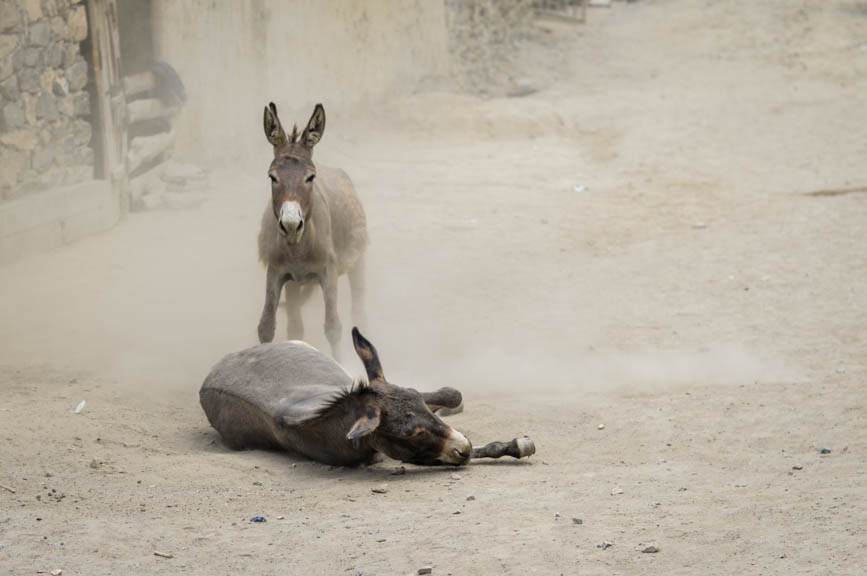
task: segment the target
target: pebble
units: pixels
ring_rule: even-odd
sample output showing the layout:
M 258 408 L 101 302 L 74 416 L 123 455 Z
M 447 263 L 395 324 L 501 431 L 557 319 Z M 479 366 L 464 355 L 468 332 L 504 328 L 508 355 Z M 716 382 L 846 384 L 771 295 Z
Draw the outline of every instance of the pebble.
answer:
M 61 569 L 55 569 L 50 572 L 51 576 L 61 576 L 63 572 L 63 570 Z
M 650 546 L 647 546 L 640 551 L 643 553 L 657 553 L 659 552 L 659 548 L 657 546 L 653 545 L 648 545 Z
M 418 569 L 417 572 L 418 575 L 422 575 L 431 574 L 432 572 L 432 567 L 430 566 L 425 566 Z
M 829 454 L 833 451 L 828 447 L 823 447 L 820 449 L 820 453 L 823 454 Z
M 618 495 L 623 494 L 623 489 L 619 487 L 616 487 L 611 490 L 611 495 Z
M 400 466 L 396 468 L 391 472 L 391 475 L 405 475 L 406 473 L 406 469 L 404 466 Z
M 599 430 L 603 430 L 605 427 L 605 425 L 601 423 L 597 426 L 598 431 Z
M 450 479 L 455 480 L 460 480 L 461 478 L 462 477 L 458 474 L 451 474 L 450 477 Z
M 560 518 L 560 514 L 555 512 L 554 515 L 555 520 Z
M 802 470 L 803 468 L 804 467 L 800 464 L 796 464 L 792 466 L 793 471 L 794 470 Z
M 472 495 L 471 495 L 466 498 L 467 501 L 474 501 L 475 499 L 476 498 Z
M 276 518 L 279 520 L 283 520 L 284 518 L 285 517 L 281 515 Z
M 378 487 L 372 488 L 372 492 L 378 494 L 383 494 L 387 493 L 387 485 L 384 484 Z
M 583 518 L 573 517 L 572 520 L 573 523 L 577 525 L 582 525 L 583 523 Z
M 260 481 L 254 481 L 253 484 L 255 486 L 263 486 L 263 483 Z
M 93 458 L 89 464 L 90 468 L 95 469 L 96 469 L 99 467 L 99 463 L 97 459 L 95 458 Z
M 603 550 L 613 546 L 613 543 L 608 541 L 604 541 L 596 545 L 597 548 L 603 549 Z
M 680 492 L 684 492 L 688 490 L 686 487 L 682 487 L 677 490 Z

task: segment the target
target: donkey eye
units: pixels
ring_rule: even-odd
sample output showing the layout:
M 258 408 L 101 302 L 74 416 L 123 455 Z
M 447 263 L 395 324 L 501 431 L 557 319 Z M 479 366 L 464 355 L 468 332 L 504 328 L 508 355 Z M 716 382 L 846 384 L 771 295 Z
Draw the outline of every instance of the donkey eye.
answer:
M 315 179 L 316 175 L 317 174 L 310 174 L 305 180 L 306 183 L 310 183 Z
M 273 174 L 268 174 L 269 178 L 272 183 L 275 184 L 277 183 L 277 179 L 276 178 Z

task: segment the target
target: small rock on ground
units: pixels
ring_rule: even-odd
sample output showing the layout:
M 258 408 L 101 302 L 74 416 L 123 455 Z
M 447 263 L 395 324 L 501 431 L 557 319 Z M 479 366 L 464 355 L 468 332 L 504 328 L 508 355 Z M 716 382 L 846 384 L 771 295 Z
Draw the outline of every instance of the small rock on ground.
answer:
M 657 553 L 659 552 L 659 548 L 655 545 L 648 545 L 641 550 L 642 553 Z
M 418 575 L 424 575 L 431 574 L 432 572 L 432 567 L 430 566 L 425 566 L 418 569 L 417 572 Z

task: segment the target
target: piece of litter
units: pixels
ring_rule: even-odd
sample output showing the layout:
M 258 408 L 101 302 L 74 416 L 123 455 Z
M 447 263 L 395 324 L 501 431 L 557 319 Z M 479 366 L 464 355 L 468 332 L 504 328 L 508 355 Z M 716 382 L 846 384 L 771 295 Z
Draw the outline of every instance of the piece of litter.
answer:
M 837 373 L 838 373 L 842 374 L 846 372 L 845 368 L 841 366 L 836 369 Z
M 703 229 L 707 227 L 707 223 L 700 221 L 693 223 L 693 228 L 696 229 Z
M 419 568 L 417 572 L 418 575 L 422 575 L 431 574 L 432 572 L 432 567 L 430 566 L 425 566 L 420 568 Z
M 77 414 L 81 413 L 86 404 L 86 401 L 82 400 L 76 407 L 74 410 L 74 413 Z
M 611 490 L 611 495 L 618 495 L 623 494 L 623 489 L 619 487 L 616 487 Z
M 158 557 L 170 559 L 173 558 L 173 554 L 158 551 L 154 551 L 153 554 Z
M 603 430 L 605 427 L 605 425 L 600 423 L 597 427 L 598 430 Z
M 283 520 L 284 518 L 285 517 L 281 515 L 276 518 L 279 520 Z
M 659 552 L 659 548 L 657 546 L 653 545 L 648 545 L 650 546 L 647 546 L 640 551 L 643 553 L 657 553 Z
M 828 447 L 823 447 L 820 449 L 820 453 L 823 454 L 829 454 L 833 451 Z
M 575 192 L 583 192 L 587 190 L 587 189 L 586 185 L 574 185 L 571 189 Z
M 596 545 L 596 547 L 604 550 L 614 545 L 613 544 L 613 543 L 608 541 L 604 541 Z
M 460 480 L 461 478 L 461 476 L 457 474 L 451 474 L 450 477 L 450 479 L 455 480 Z
M 63 570 L 61 569 L 55 569 L 50 572 L 51 576 L 61 576 L 63 572 Z
M 262 523 L 267 522 L 266 518 L 263 516 L 254 516 L 250 521 L 254 523 Z
M 793 471 L 794 470 L 802 470 L 803 468 L 804 467 L 800 464 L 796 464 L 792 466 Z
M 554 518 L 559 520 L 560 514 L 555 512 L 554 514 Z
M 0 489 L 2 489 L 14 494 L 16 493 L 16 490 L 14 488 L 4 485 L 0 484 Z

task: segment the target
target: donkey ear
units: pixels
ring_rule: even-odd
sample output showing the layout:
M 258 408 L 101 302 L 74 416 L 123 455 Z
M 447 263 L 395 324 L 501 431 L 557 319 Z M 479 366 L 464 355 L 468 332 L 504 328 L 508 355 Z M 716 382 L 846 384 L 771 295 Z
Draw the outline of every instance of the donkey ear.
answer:
M 287 144 L 287 137 L 278 117 L 275 104 L 272 101 L 264 110 L 264 117 L 263 121 L 264 131 L 267 139 L 275 148 L 283 146 Z
M 369 404 L 366 409 L 365 415 L 358 419 L 347 434 L 346 439 L 351 441 L 354 448 L 358 448 L 359 444 L 361 438 L 370 434 L 377 429 L 380 423 L 380 418 L 381 412 L 379 408 Z
M 304 130 L 300 140 L 303 146 L 308 149 L 312 149 L 317 144 L 321 138 L 325 128 L 325 114 L 323 104 L 316 104 L 315 108 L 306 128 Z
M 356 352 L 364 365 L 369 381 L 380 380 L 384 380 L 384 376 L 377 352 L 375 348 L 360 332 L 357 327 L 353 327 L 352 334 L 353 342 Z

